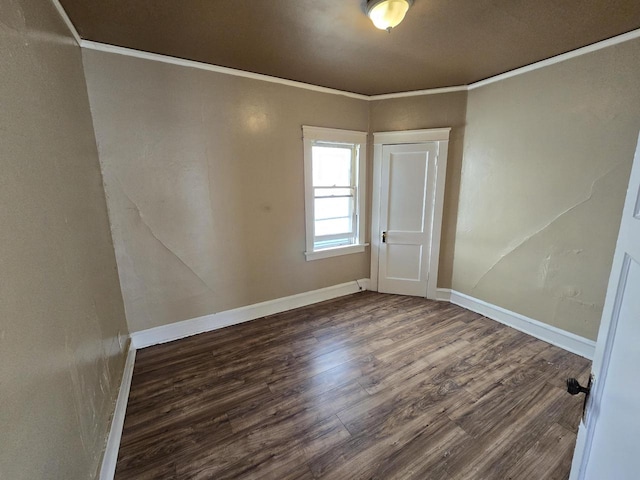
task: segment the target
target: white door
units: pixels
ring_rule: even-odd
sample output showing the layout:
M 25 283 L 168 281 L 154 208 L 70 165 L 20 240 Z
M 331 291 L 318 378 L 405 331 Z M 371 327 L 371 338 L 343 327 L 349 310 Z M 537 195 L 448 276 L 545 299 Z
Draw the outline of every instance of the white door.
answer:
M 383 292 L 426 297 L 429 268 L 431 231 L 432 227 L 435 196 L 435 176 L 438 147 L 436 142 L 418 144 L 384 145 L 382 149 L 382 159 L 380 200 L 378 286 L 378 291 Z
M 592 368 L 595 378 L 589 403 L 587 407 L 586 425 L 581 423 L 571 475 L 572 479 L 599 480 L 634 480 L 640 478 L 640 142 L 635 156 L 617 244 Z

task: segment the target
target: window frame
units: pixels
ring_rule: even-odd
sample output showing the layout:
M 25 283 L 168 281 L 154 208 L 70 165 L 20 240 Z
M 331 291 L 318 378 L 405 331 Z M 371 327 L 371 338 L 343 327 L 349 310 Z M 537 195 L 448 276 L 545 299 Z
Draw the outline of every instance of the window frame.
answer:
M 304 162 L 305 208 L 306 245 L 305 256 L 307 261 L 348 254 L 364 252 L 368 244 L 364 243 L 365 231 L 366 201 L 366 154 L 367 132 L 354 131 L 319 127 L 303 126 Z M 350 145 L 358 154 L 351 166 L 357 171 L 351 171 L 355 181 L 355 192 L 354 199 L 355 205 L 354 234 L 354 243 L 344 245 L 315 249 L 315 191 L 313 180 L 312 148 L 316 142 L 325 143 L 329 146 Z

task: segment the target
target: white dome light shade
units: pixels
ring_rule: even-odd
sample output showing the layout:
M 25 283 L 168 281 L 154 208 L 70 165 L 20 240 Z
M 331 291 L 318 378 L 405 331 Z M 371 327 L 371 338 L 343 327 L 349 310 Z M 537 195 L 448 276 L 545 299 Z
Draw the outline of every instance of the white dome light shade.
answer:
M 412 0 L 369 0 L 367 7 L 367 13 L 373 23 L 378 29 L 390 31 L 390 30 L 398 25 L 404 18 L 409 8 L 413 2 Z

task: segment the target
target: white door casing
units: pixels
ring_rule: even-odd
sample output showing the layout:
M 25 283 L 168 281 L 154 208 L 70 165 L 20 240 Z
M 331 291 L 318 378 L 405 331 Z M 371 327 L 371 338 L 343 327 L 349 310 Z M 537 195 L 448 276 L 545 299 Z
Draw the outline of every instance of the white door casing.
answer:
M 585 420 L 580 424 L 570 479 L 575 480 L 630 480 L 639 478 L 640 466 L 640 378 L 637 373 L 640 366 L 640 138 L 635 155 L 608 287 L 595 353 L 592 370 L 594 377 L 591 394 L 587 406 Z
M 383 292 L 421 296 L 436 299 L 437 278 L 448 146 L 449 128 L 440 129 L 374 133 L 374 167 L 372 215 L 371 289 Z M 386 232 L 386 242 L 382 243 L 382 232 Z

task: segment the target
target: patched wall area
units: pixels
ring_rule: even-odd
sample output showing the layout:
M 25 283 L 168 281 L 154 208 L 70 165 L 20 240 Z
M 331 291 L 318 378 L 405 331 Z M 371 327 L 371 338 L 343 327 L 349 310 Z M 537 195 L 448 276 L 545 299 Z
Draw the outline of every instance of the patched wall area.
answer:
M 128 334 L 110 232 L 102 181 L 79 48 L 50 1 L 10 0 L 0 2 L 0 219 L 0 478 L 9 480 L 58 479 L 62 480 L 95 478 L 99 470 L 124 366 Z
M 330 286 L 369 276 L 369 252 L 306 262 L 302 125 L 368 131 L 368 101 L 245 78 L 98 51 L 84 49 L 83 53 L 93 117 L 102 165 L 127 318 L 132 332 Z
M 598 331 L 629 174 L 640 124 L 640 61 L 640 40 L 633 40 L 469 91 L 455 250 L 453 289 L 590 339 L 595 339 Z

